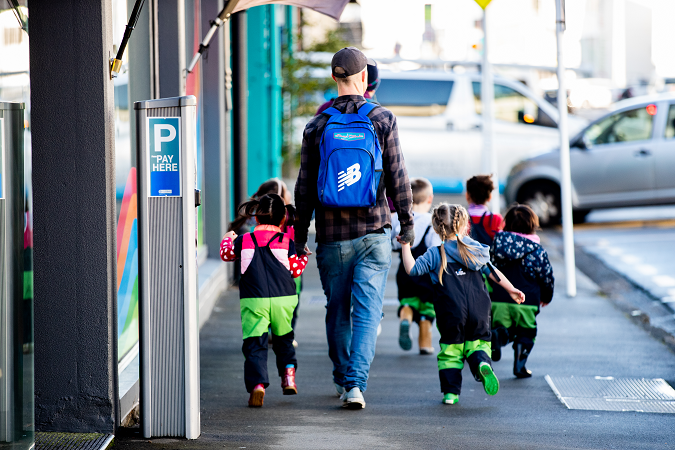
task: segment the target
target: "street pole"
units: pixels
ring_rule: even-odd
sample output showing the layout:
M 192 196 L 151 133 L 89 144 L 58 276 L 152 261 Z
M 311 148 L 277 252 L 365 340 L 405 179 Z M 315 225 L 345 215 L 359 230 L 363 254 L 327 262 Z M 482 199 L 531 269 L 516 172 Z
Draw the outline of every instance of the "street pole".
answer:
M 248 191 L 248 78 L 247 10 L 233 14 L 231 23 L 232 29 L 232 48 L 233 108 L 232 115 L 233 137 L 233 164 L 235 216 L 238 206 L 249 198 Z
M 573 229 L 570 154 L 568 127 L 567 94 L 565 83 L 565 69 L 563 59 L 563 34 L 565 26 L 564 5 L 564 0 L 556 0 L 556 22 L 557 56 L 558 65 L 557 70 L 557 76 L 559 85 L 557 98 L 559 112 L 560 156 L 561 180 L 561 198 L 564 252 L 566 283 L 566 290 L 568 297 L 575 297 L 577 292 L 576 285 L 576 274 Z
M 483 172 L 492 174 L 496 183 L 497 187 L 493 193 L 490 208 L 493 213 L 500 213 L 500 207 L 499 178 L 498 171 L 498 158 L 493 146 L 494 102 L 494 87 L 492 70 L 489 61 L 487 39 L 487 3 L 483 9 L 483 15 L 482 26 L 484 35 L 483 44 L 482 67 L 481 66 L 482 77 L 481 90 L 483 150 Z

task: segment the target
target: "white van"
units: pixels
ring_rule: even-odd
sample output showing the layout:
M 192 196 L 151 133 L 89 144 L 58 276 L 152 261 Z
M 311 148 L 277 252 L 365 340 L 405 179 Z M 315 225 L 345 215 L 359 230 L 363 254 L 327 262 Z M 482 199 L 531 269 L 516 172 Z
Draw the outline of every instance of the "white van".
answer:
M 483 171 L 482 158 L 483 149 L 481 127 L 481 73 L 461 73 L 423 70 L 396 72 L 380 70 L 381 85 L 376 93 L 376 100 L 396 114 L 399 128 L 400 141 L 410 177 L 421 176 L 431 179 L 436 191 L 442 193 L 461 193 L 466 179 Z M 522 83 L 495 75 L 494 80 L 495 103 L 494 148 L 498 153 L 499 176 L 502 186 L 513 166 L 522 159 L 545 152 L 560 144 L 557 127 L 558 115 L 557 108 L 533 93 Z M 569 125 L 570 135 L 574 135 L 586 125 L 587 121 L 570 115 Z

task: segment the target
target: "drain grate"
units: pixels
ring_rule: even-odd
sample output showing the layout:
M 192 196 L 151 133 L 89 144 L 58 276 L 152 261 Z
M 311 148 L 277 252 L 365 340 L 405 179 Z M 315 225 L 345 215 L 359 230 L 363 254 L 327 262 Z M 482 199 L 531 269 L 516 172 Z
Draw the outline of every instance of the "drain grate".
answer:
M 112 434 L 88 433 L 71 433 L 49 432 L 35 432 L 35 450 L 105 450 L 110 444 L 114 437 Z
M 660 413 L 675 413 L 675 391 L 664 379 L 645 379 L 602 377 L 575 377 L 565 378 L 546 375 L 545 379 L 562 403 L 569 409 L 612 411 L 630 411 Z

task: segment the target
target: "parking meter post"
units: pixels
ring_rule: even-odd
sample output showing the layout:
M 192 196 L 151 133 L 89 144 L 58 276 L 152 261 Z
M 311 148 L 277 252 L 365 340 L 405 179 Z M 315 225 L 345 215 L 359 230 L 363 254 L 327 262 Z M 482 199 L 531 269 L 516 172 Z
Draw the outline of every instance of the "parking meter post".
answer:
M 560 0 L 556 0 L 556 22 L 557 56 L 558 63 L 557 72 L 558 83 L 559 83 L 557 100 L 559 112 L 560 156 L 561 180 L 561 199 L 564 252 L 566 284 L 566 292 L 569 297 L 575 297 L 577 292 L 576 285 L 576 272 L 574 248 L 572 205 L 570 154 L 568 126 L 567 93 L 565 83 L 565 70 L 563 56 L 563 34 L 565 25 L 563 7 Z
M 493 193 L 492 199 L 490 203 L 490 208 L 493 213 L 500 213 L 500 201 L 498 165 L 498 160 L 493 143 L 494 105 L 494 90 L 492 69 L 489 60 L 487 40 L 487 3 L 483 9 L 483 15 L 482 26 L 484 35 L 483 42 L 483 49 L 481 73 L 482 73 L 481 92 L 483 149 L 483 172 L 493 175 L 498 187 Z
M 25 216 L 24 171 L 24 103 L 0 102 L 0 409 L 0 442 L 10 442 L 20 440 L 24 428 L 23 423 L 18 419 L 22 416 L 13 414 L 15 406 L 31 404 L 25 397 L 26 392 L 22 387 L 22 372 L 33 371 L 32 360 L 23 359 L 24 330 L 21 326 L 24 303 L 24 220 Z
M 183 437 L 195 439 L 200 435 L 199 396 L 199 334 L 196 247 L 196 203 L 199 197 L 196 193 L 196 99 L 193 95 L 137 102 L 134 104 L 137 133 L 137 162 L 139 260 L 140 397 L 141 429 L 144 437 Z

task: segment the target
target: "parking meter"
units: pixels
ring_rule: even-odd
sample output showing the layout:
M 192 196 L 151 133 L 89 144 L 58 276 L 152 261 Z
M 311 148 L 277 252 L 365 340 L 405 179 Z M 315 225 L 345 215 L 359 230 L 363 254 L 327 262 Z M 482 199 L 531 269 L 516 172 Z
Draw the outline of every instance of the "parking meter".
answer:
M 24 111 L 25 107 L 23 103 L 0 102 L 0 442 L 13 442 L 22 437 L 24 427 L 23 412 L 24 405 L 32 405 L 32 399 L 25 398 L 27 392 L 33 391 L 24 389 L 24 383 L 29 383 L 32 387 L 32 359 L 24 358 L 24 344 L 30 344 L 26 342 L 24 327 L 32 327 L 25 319 L 25 310 L 30 308 L 31 297 L 24 301 L 24 239 L 25 209 L 24 172 Z
M 198 196 L 196 192 L 196 98 L 192 96 L 143 101 L 134 103 L 137 134 L 137 165 L 139 252 L 140 385 L 140 398 L 141 426 L 144 437 L 184 437 L 195 440 L 200 434 L 199 397 L 199 337 L 196 248 L 196 209 Z

